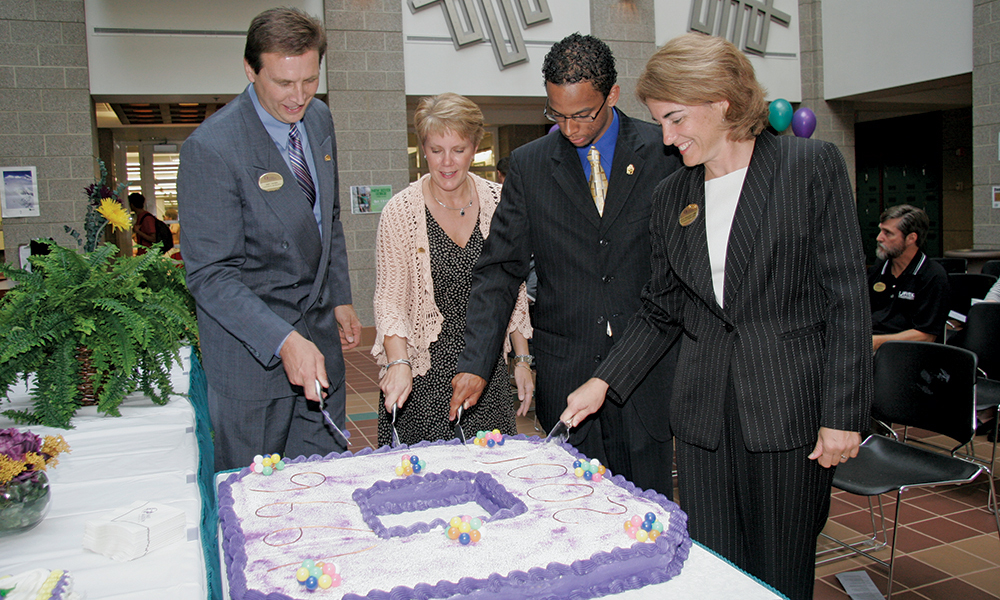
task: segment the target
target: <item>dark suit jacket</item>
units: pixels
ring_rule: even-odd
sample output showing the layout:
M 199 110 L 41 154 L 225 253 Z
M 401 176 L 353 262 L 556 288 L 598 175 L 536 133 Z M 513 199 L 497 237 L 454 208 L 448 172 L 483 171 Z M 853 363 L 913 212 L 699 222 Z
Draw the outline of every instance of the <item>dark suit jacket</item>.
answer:
M 631 119 L 619 111 L 620 124 L 603 217 L 596 210 L 576 148 L 557 131 L 513 151 L 502 197 L 476 269 L 467 313 L 466 346 L 457 371 L 474 373 L 488 380 L 519 286 L 528 273 L 529 258 L 534 255 L 538 284 L 532 316 L 533 350 L 537 359 L 536 413 L 546 431 L 553 426 L 564 408 L 567 395 L 588 379 L 614 343 L 606 334 L 608 320 L 617 339 L 639 306 L 641 290 L 650 277 L 650 222 L 652 192 L 658 182 L 680 166 L 679 159 L 662 145 L 659 127 Z M 673 361 L 667 361 L 632 398 L 655 440 L 670 439 L 667 390 L 672 373 Z
M 247 90 L 204 122 L 183 144 L 178 179 L 178 197 L 182 246 L 189 287 L 197 303 L 200 337 L 208 383 L 225 397 L 255 399 L 280 398 L 302 393 L 292 388 L 274 351 L 293 328 L 316 344 L 326 358 L 328 379 L 334 388 L 345 378 L 334 306 L 352 303 L 343 229 L 340 221 L 335 136 L 330 112 L 324 104 L 313 99 L 303 119 L 316 168 L 321 205 L 322 240 L 311 207 L 260 120 Z M 279 190 L 264 191 L 258 181 L 264 173 L 279 173 L 284 181 Z
M 732 226 L 726 260 L 724 309 L 715 300 L 709 262 L 704 214 L 704 167 L 698 165 L 675 174 L 657 188 L 654 200 L 653 278 L 643 295 L 643 307 L 596 375 L 610 383 L 612 395 L 628 395 L 636 375 L 646 369 L 679 334 L 683 333 L 672 397 L 671 424 L 677 438 L 710 450 L 717 447 L 721 434 L 727 378 L 732 378 L 746 445 L 750 451 L 779 451 L 815 443 L 819 426 L 862 432 L 867 427 L 872 393 L 871 322 L 859 225 L 844 161 L 835 145 L 787 136 L 776 138 L 765 131 L 757 140 Z M 685 228 L 678 217 L 690 203 L 699 207 L 699 217 Z

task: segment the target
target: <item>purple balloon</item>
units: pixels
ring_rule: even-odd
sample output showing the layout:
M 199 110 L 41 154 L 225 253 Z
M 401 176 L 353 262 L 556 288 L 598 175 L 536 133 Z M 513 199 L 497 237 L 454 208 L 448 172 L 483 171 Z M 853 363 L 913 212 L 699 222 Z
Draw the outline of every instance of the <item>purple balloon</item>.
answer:
M 797 137 L 808 138 L 812 135 L 816 128 L 817 121 L 815 113 L 811 109 L 806 107 L 802 107 L 796 111 L 793 116 L 791 125 L 793 132 Z

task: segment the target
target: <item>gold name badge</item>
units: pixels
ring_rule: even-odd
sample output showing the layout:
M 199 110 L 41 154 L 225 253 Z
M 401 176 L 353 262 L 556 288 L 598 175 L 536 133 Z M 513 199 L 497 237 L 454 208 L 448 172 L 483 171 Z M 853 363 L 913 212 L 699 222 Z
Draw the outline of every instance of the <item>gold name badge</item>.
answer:
M 876 292 L 880 293 L 885 291 L 886 287 L 885 283 L 881 282 L 876 282 L 873 286 L 873 290 Z
M 258 180 L 258 186 L 264 191 L 275 191 L 279 189 L 283 186 L 283 177 L 279 173 L 273 172 L 269 172 L 261 175 Z
M 695 221 L 699 213 L 699 208 L 697 204 L 692 203 L 685 207 L 680 214 L 679 223 L 682 227 L 688 226 Z

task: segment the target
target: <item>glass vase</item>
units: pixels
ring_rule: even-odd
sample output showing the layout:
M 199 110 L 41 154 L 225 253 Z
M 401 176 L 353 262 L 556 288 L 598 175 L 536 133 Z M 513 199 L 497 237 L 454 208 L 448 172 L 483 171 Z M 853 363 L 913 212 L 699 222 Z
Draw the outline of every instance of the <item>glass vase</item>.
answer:
M 46 515 L 50 500 L 49 482 L 44 471 L 38 471 L 29 478 L 22 481 L 14 480 L 0 487 L 0 537 L 12 535 L 29 530 L 38 525 Z

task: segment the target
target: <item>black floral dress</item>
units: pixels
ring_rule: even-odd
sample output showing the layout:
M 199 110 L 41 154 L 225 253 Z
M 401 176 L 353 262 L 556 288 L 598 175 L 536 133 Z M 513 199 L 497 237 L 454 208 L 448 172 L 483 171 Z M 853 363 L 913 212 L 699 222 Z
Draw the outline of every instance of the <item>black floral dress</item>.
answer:
M 431 367 L 426 374 L 414 377 L 411 394 L 397 414 L 395 425 L 400 441 L 405 444 L 413 444 L 423 440 L 441 440 L 455 438 L 454 423 L 448 421 L 449 405 L 452 394 L 451 382 L 456 373 L 457 360 L 463 350 L 467 303 L 471 288 L 472 272 L 482 250 L 483 240 L 478 221 L 469 240 L 464 248 L 457 245 L 444 231 L 425 207 L 435 304 L 443 316 L 442 330 L 435 341 L 430 344 Z M 505 435 L 516 435 L 513 397 L 506 363 L 500 355 L 486 389 L 476 405 L 464 412 L 461 425 L 467 438 L 474 436 L 477 431 L 498 429 Z M 380 393 L 378 431 L 378 444 L 382 446 L 392 443 L 391 419 L 384 406 L 384 394 Z

